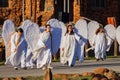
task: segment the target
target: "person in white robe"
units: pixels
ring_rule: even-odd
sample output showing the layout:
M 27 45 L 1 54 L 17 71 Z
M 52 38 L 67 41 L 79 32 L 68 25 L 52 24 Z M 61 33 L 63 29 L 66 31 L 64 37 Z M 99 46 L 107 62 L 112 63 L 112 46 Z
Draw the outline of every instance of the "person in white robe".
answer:
M 37 68 L 42 68 L 43 70 L 47 68 L 53 68 L 51 67 L 52 57 L 52 35 L 50 31 L 50 25 L 46 25 L 46 28 L 44 32 L 40 34 L 40 37 L 36 46 L 38 48 L 34 51 L 36 52 L 32 54 L 34 54 L 33 57 L 34 61 L 37 60 Z
M 60 60 L 62 64 L 66 64 L 71 67 L 73 67 L 75 65 L 76 61 L 77 54 L 76 49 L 77 41 L 80 41 L 80 36 L 79 36 L 73 32 L 73 26 L 72 25 L 68 25 L 67 27 L 67 31 L 64 37 L 63 38 L 61 45 L 61 49 L 62 49 L 60 53 Z
M 17 32 L 14 33 L 11 37 L 11 55 L 10 55 L 5 63 L 5 64 L 15 66 L 13 67 L 17 70 L 19 65 L 21 64 L 21 68 L 25 68 L 26 66 L 25 60 L 27 59 L 25 59 L 26 53 L 26 49 L 27 45 L 26 47 L 26 42 L 24 38 L 23 31 L 20 27 Z
M 100 27 L 100 28 L 96 30 L 96 34 L 93 41 L 94 48 L 95 50 L 94 49 L 95 55 L 95 57 L 98 62 L 101 58 L 101 60 L 105 60 L 106 59 L 106 55 L 107 43 L 106 35 L 105 34 L 103 28 Z

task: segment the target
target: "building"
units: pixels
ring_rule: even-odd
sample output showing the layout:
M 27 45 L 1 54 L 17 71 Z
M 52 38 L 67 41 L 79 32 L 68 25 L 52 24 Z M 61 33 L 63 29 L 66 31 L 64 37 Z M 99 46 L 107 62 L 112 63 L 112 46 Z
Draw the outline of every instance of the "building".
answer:
M 45 25 L 48 20 L 52 18 L 57 18 L 57 19 L 62 21 L 66 23 L 66 22 L 71 21 L 75 22 L 80 19 L 81 15 L 82 16 L 86 17 L 90 19 L 96 20 L 100 23 L 105 24 L 103 25 L 107 24 L 107 17 L 116 17 L 117 23 L 119 24 L 120 17 L 120 13 L 119 9 L 120 5 L 120 1 L 118 0 L 0 0 L 0 25 L 2 25 L 4 20 L 8 19 L 8 18 L 13 20 L 15 22 L 16 26 L 19 26 L 23 20 L 28 19 L 30 19 L 35 22 L 39 24 L 40 25 Z

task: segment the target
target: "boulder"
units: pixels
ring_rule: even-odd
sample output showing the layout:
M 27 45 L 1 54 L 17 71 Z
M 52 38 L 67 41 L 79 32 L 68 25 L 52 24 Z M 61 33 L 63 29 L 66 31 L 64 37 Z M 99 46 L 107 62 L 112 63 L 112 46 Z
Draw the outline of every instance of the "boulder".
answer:
M 91 72 L 84 72 L 83 71 L 82 76 L 94 76 L 95 74 Z
M 109 79 L 114 79 L 112 80 L 117 79 L 119 78 L 118 74 L 114 71 L 113 70 L 109 70 L 109 72 L 105 72 L 104 75 Z
M 23 78 L 21 77 L 17 77 L 16 80 L 23 80 Z
M 96 68 L 95 70 L 94 68 L 94 73 L 97 74 L 102 74 L 103 76 L 104 73 L 110 71 L 106 68 Z
M 67 78 L 72 77 L 74 78 L 75 77 L 80 77 L 80 74 L 57 74 L 53 75 L 54 78 L 61 79 L 62 77 L 62 80 L 70 80 Z
M 105 76 L 101 74 L 95 74 L 92 78 L 91 80 L 107 80 L 109 79 Z
M 6 77 L 4 78 L 2 79 L 4 80 L 8 80 L 10 79 Z

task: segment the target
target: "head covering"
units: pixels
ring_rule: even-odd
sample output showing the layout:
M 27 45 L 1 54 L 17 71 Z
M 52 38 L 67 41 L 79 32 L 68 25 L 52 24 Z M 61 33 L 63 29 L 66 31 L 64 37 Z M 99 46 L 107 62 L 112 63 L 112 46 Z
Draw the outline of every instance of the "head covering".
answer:
M 70 26 L 73 28 L 74 28 L 74 23 L 73 22 L 69 22 L 67 25 L 67 27 Z

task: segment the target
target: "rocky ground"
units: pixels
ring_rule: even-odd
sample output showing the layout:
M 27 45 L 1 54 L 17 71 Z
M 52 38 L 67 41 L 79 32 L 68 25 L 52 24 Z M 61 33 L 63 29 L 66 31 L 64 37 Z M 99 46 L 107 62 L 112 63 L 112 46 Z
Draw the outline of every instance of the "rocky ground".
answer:
M 120 72 L 120 59 L 118 58 L 111 58 L 113 59 L 108 59 L 105 61 L 101 61 L 97 62 L 94 60 L 85 60 L 85 62 L 83 63 L 78 63 L 78 61 L 75 67 L 68 67 L 63 65 L 58 62 L 53 62 L 53 68 L 52 70 L 48 70 L 44 71 L 40 69 L 34 69 L 30 70 L 32 69 L 24 70 L 20 69 L 16 71 L 16 69 L 15 71 L 12 67 L 6 66 L 0 66 L 0 74 L 1 80 L 50 80 L 51 76 L 51 73 L 49 72 L 53 72 L 52 73 L 53 80 L 91 80 L 91 78 L 93 78 L 92 80 L 120 80 L 119 74 Z M 12 78 L 10 77 L 14 77 L 16 78 L 8 79 L 9 77 Z M 43 77 L 36 77 L 38 76 L 45 76 Z M 22 76 L 23 77 L 18 77 L 18 76 Z M 32 76 L 33 77 L 28 77 L 28 76 Z M 86 78 L 83 78 L 84 77 Z M 44 78 L 46 79 L 43 79 Z
M 32 78 L 34 77 L 29 78 L 31 77 L 25 77 L 27 78 L 23 77 L 9 78 L 5 77 L 7 78 L 1 78 L 1 80 L 120 80 L 120 75 L 114 71 L 112 70 L 110 70 L 106 68 L 96 68 L 96 70 L 95 68 L 93 72 L 84 72 L 81 74 L 56 74 L 52 75 L 52 73 L 50 69 L 47 69 L 45 72 L 45 73 L 44 77 L 38 77 L 34 78 L 36 77 Z

